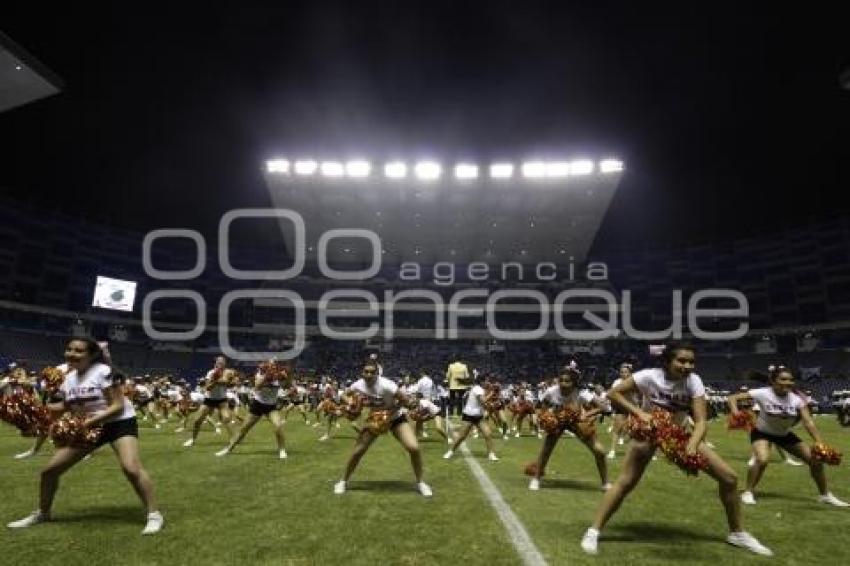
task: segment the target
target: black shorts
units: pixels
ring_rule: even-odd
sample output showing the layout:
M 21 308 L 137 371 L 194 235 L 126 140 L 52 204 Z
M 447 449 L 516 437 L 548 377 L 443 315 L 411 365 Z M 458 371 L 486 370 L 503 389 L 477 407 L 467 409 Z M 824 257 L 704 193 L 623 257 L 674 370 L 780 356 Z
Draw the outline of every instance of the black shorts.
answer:
M 135 417 L 106 423 L 103 427 L 103 431 L 96 444 L 96 448 L 105 445 L 103 444 L 111 443 L 124 436 L 132 436 L 138 438 L 138 425 Z
M 482 421 L 483 417 L 484 416 L 476 416 L 468 415 L 465 413 L 463 413 L 461 419 L 463 421 L 472 423 L 473 425 L 477 425 Z
M 227 399 L 211 399 L 205 398 L 203 401 L 203 405 L 214 409 L 218 409 L 223 404 L 227 403 Z
M 405 414 L 401 414 L 393 420 L 390 424 L 390 430 L 393 430 L 400 425 L 408 421 L 408 420 Z
M 303 401 L 301 400 L 295 400 L 290 403 L 294 406 L 299 406 L 303 404 Z
M 755 428 L 750 433 L 751 444 L 757 440 L 766 440 L 784 449 L 789 449 L 801 443 L 802 441 L 795 433 L 790 431 L 785 436 L 778 436 L 762 432 Z
M 260 417 L 267 415 L 273 411 L 277 410 L 277 405 L 270 405 L 260 402 L 253 398 L 250 403 L 249 410 L 249 414 Z

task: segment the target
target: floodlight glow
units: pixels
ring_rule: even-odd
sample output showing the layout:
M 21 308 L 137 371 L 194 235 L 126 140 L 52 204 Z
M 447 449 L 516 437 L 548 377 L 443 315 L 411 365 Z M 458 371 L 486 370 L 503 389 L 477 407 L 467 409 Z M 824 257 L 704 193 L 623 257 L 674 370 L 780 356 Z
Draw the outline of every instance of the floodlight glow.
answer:
M 302 160 L 295 162 L 294 167 L 295 173 L 299 175 L 312 175 L 316 172 L 317 168 L 317 162 L 312 160 Z
M 593 161 L 589 160 L 577 160 L 569 163 L 569 173 L 576 176 L 583 175 L 587 175 L 592 173 L 594 169 L 594 165 Z
M 550 162 L 546 163 L 545 170 L 547 177 L 557 178 L 564 177 L 568 176 L 571 172 L 571 164 L 566 162 Z
M 522 175 L 527 178 L 541 178 L 545 176 L 546 172 L 546 164 L 543 162 L 536 161 L 534 162 L 526 162 L 522 164 Z
M 344 172 L 343 165 L 339 162 L 332 162 L 322 162 L 320 167 L 321 175 L 328 177 L 339 177 L 343 176 Z
M 417 163 L 414 169 L 415 175 L 421 180 L 434 180 L 440 178 L 442 171 L 441 167 L 437 162 L 424 161 Z
M 478 178 L 479 171 L 477 165 L 463 163 L 465 164 L 457 164 L 454 169 L 454 174 L 457 179 L 474 179 Z
M 368 161 L 358 160 L 346 162 L 345 169 L 348 176 L 357 178 L 368 177 L 371 171 L 371 165 Z
M 512 177 L 514 172 L 514 168 L 513 164 L 507 163 L 495 163 L 490 165 L 490 177 L 496 179 L 507 179 Z
M 275 159 L 266 161 L 267 169 L 267 173 L 276 173 L 289 174 L 290 170 L 290 162 L 285 159 Z
M 601 173 L 606 173 L 621 172 L 623 169 L 623 162 L 619 160 L 613 159 L 606 159 L 599 162 L 599 168 Z
M 394 179 L 401 179 L 407 177 L 407 165 L 402 162 L 391 162 L 386 164 L 385 163 L 384 172 L 386 177 Z

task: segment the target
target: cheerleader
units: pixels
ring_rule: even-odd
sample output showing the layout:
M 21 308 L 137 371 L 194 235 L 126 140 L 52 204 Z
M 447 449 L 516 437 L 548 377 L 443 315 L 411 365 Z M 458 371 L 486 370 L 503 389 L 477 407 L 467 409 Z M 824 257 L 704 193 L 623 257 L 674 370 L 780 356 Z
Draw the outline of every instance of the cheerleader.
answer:
M 512 429 L 515 433 L 515 438 L 521 437 L 522 424 L 528 415 L 530 422 L 529 428 L 534 432 L 534 408 L 535 398 L 533 392 L 529 390 L 527 385 L 524 381 L 519 387 L 515 395 L 514 401 L 511 406 L 511 412 L 513 413 L 512 424 Z
M 273 361 L 258 368 L 254 381 L 254 387 L 249 406 L 249 416 L 242 426 L 236 438 L 225 448 L 216 453 L 217 457 L 227 456 L 241 443 L 248 433 L 261 418 L 266 417 L 272 425 L 277 445 L 279 459 L 286 459 L 285 441 L 280 413 L 277 409 L 278 392 L 287 376 L 286 371 L 278 368 Z
M 326 432 L 319 438 L 319 441 L 327 441 L 330 437 L 339 415 L 338 408 L 341 401 L 339 393 L 333 382 L 328 382 L 324 388 L 322 394 L 322 400 L 317 407 L 316 414 L 317 422 L 321 422 L 322 415 L 325 417 L 327 426 Z
M 464 396 L 465 402 L 462 411 L 461 419 L 463 423 L 459 432 L 454 438 L 454 443 L 444 455 L 443 458 L 448 460 L 452 458 L 455 451 L 466 438 L 473 427 L 479 430 L 484 438 L 489 460 L 494 462 L 499 460 L 494 451 L 490 428 L 484 420 L 484 405 L 485 393 L 483 388 L 474 381 L 478 378 L 473 377 L 474 384 Z
M 755 505 L 754 491 L 768 465 L 770 444 L 776 445 L 800 458 L 809 466 L 811 475 L 819 492 L 818 502 L 840 507 L 848 507 L 850 504 L 837 498 L 828 490 L 823 463 L 813 459 L 810 448 L 790 429 L 801 420 L 804 427 L 816 444 L 823 441 L 809 410 L 805 397 L 794 391 L 794 377 L 790 370 L 782 365 L 769 367 L 769 387 L 758 388 L 738 393 L 729 397 L 727 402 L 733 416 L 739 414 L 739 402 L 750 400 L 758 407 L 758 418 L 750 436 L 755 462 L 748 470 L 746 490 L 741 494 L 741 502 L 750 505 Z
M 202 424 L 213 411 L 218 410 L 221 425 L 227 430 L 228 440 L 232 440 L 232 433 L 230 428 L 231 414 L 227 399 L 228 379 L 233 377 L 233 371 L 226 368 L 226 359 L 223 355 L 216 358 L 214 368 L 206 374 L 206 392 L 199 414 L 194 423 L 191 438 L 184 442 L 183 447 L 192 447 L 200 431 Z M 216 433 L 220 428 L 216 426 Z
M 393 435 L 409 454 L 418 489 L 423 497 L 432 497 L 432 488 L 422 480 L 423 474 L 422 456 L 414 433 L 401 407 L 410 403 L 410 399 L 401 394 L 397 385 L 391 380 L 378 376 L 378 367 L 371 362 L 364 365 L 362 378 L 354 382 L 346 392 L 364 397 L 366 405 L 373 411 L 388 411 L 389 428 Z M 349 479 L 363 456 L 377 437 L 367 426 L 360 431 L 353 451 L 346 465 L 343 478 L 334 485 L 334 493 L 340 495 L 345 493 Z
M 621 408 L 612 403 L 612 409 L 613 413 L 611 429 L 611 443 L 607 458 L 612 460 L 616 458 L 616 447 L 624 445 L 626 436 L 625 429 L 626 419 L 626 415 Z M 624 381 L 632 376 L 633 365 L 629 363 L 622 363 L 619 368 L 619 377 L 611 384 L 611 390 L 617 387 Z M 630 402 L 635 405 L 640 405 L 638 395 L 633 393 Z
M 591 423 L 600 410 L 595 397 L 589 390 L 578 390 L 577 384 L 579 373 L 576 363 L 562 366 L 558 377 L 557 384 L 547 388 L 543 396 L 543 404 L 547 407 L 553 407 L 559 409 L 567 407 L 582 412 L 580 421 Z M 540 489 L 540 482 L 551 454 L 564 431 L 560 429 L 553 433 L 547 433 L 537 459 L 535 475 L 530 481 L 529 490 L 536 491 Z M 611 486 L 608 480 L 608 473 L 604 447 L 593 435 L 580 440 L 594 457 L 601 482 L 602 490 L 607 491 Z
M 74 338 L 67 343 L 64 357 L 70 368 L 60 389 L 63 400 L 50 406 L 52 412 L 61 413 L 68 411 L 86 416 L 86 428 L 102 426 L 103 430 L 96 444 L 88 447 L 75 447 L 67 446 L 58 448 L 48 464 L 41 472 L 39 509 L 26 517 L 8 524 L 9 529 L 25 528 L 51 520 L 51 509 L 61 476 L 93 450 L 107 443 L 111 445 L 119 460 L 124 473 L 147 509 L 147 522 L 142 535 L 159 533 L 165 521 L 157 506 L 152 481 L 140 462 L 138 444 L 138 428 L 133 406 L 125 397 L 117 375 L 113 375 L 111 367 L 103 363 L 103 353 L 97 342 L 87 338 Z
M 636 418 L 649 423 L 651 419 L 650 411 L 656 407 L 671 412 L 676 423 L 682 426 L 690 410 L 695 424 L 687 448 L 688 454 L 702 453 L 708 462 L 707 473 L 718 482 L 719 496 L 724 507 L 730 532 L 726 540 L 730 544 L 758 554 L 771 556 L 772 552 L 742 528 L 740 502 L 737 493 L 737 477 L 733 469 L 718 455 L 703 443 L 706 430 L 706 403 L 704 386 L 699 376 L 693 372 L 696 352 L 692 346 L 684 344 L 674 344 L 663 350 L 662 367 L 642 370 L 627 378 L 608 393 L 611 400 Z M 624 460 L 620 476 L 604 496 L 592 525 L 583 536 L 581 547 L 586 553 L 597 554 L 600 532 L 641 478 L 655 451 L 655 446 L 650 442 L 633 439 Z M 638 390 L 643 396 L 643 406 L 639 407 L 628 400 L 628 396 Z
M 415 396 L 418 400 L 418 406 L 416 410 L 415 423 L 415 429 L 417 437 L 428 438 L 428 433 L 423 429 L 426 422 L 433 419 L 438 433 L 448 442 L 450 441 L 446 432 L 445 423 L 441 415 L 441 410 L 434 402 L 435 395 L 436 393 L 433 380 L 427 374 L 422 373 L 420 379 L 414 384 L 410 388 L 411 395 Z

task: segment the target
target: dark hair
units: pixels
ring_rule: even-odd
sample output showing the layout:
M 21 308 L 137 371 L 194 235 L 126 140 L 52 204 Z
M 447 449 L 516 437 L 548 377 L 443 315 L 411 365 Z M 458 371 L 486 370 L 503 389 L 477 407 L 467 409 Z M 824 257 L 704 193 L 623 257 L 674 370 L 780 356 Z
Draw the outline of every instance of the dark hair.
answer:
M 682 350 L 688 350 L 696 353 L 696 349 L 692 344 L 685 342 L 674 342 L 666 345 L 664 350 L 661 355 L 662 367 L 667 368 L 673 360 L 677 353 Z
M 774 382 L 778 378 L 780 374 L 785 373 L 790 373 L 793 378 L 793 373 L 789 366 L 782 363 L 773 363 L 768 368 L 768 379 L 770 383 Z
M 75 341 L 79 341 L 86 344 L 86 350 L 90 357 L 90 364 L 99 363 L 105 363 L 103 351 L 97 341 L 90 337 L 81 337 L 77 336 L 69 338 L 68 343 Z

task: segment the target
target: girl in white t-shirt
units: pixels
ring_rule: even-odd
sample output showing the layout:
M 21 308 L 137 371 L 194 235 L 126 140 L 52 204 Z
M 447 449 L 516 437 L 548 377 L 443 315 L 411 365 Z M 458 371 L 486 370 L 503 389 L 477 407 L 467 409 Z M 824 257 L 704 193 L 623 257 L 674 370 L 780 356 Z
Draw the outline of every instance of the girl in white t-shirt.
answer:
M 264 417 L 268 419 L 272 426 L 272 430 L 275 436 L 279 459 L 286 459 L 285 440 L 281 418 L 277 405 L 279 389 L 288 385 L 288 373 L 286 369 L 278 366 L 273 361 L 262 365 L 256 372 L 254 380 L 254 387 L 250 397 L 249 406 L 249 414 L 235 439 L 226 447 L 215 454 L 219 457 L 227 456 L 242 442 L 252 428 Z
M 576 365 L 571 364 L 560 367 L 557 384 L 547 388 L 542 397 L 542 404 L 546 407 L 571 407 L 581 411 L 583 421 L 592 421 L 600 411 L 594 394 L 587 390 L 578 390 L 577 383 L 580 375 Z M 529 489 L 533 491 L 539 490 L 540 482 L 551 454 L 563 433 L 563 429 L 553 434 L 547 433 L 537 459 L 536 474 L 529 482 Z M 611 486 L 608 480 L 608 473 L 604 447 L 594 436 L 587 439 L 580 439 L 586 448 L 593 454 L 601 482 L 602 490 L 608 490 Z
M 488 460 L 493 461 L 499 461 L 494 452 L 490 428 L 484 419 L 485 413 L 485 392 L 482 386 L 477 383 L 477 378 L 474 377 L 475 383 L 464 395 L 465 400 L 462 411 L 462 424 L 459 432 L 455 435 L 453 444 L 444 455 L 444 459 L 451 459 L 456 449 L 466 439 L 473 427 L 477 429 L 483 435 L 488 454 Z
M 687 450 L 690 455 L 700 451 L 708 461 L 707 473 L 718 482 L 720 500 L 724 507 L 730 532 L 726 540 L 730 544 L 763 555 L 772 555 L 771 551 L 742 528 L 740 501 L 737 494 L 737 476 L 729 465 L 703 442 L 706 431 L 707 408 L 704 388 L 701 379 L 693 372 L 695 364 L 695 348 L 686 344 L 673 344 L 665 349 L 662 355 L 662 367 L 642 370 L 629 377 L 608 393 L 611 401 L 635 417 L 647 422 L 651 420 L 651 410 L 658 408 L 671 412 L 676 423 L 682 425 L 691 412 L 694 424 Z M 601 530 L 610 519 L 628 494 L 636 487 L 653 456 L 656 447 L 650 442 L 633 439 L 624 460 L 620 476 L 604 496 L 592 525 L 586 532 L 580 545 L 587 554 L 598 553 L 598 539 Z M 643 404 L 639 407 L 627 398 L 637 390 L 643 395 Z
M 431 487 L 423 481 L 423 468 L 421 452 L 413 429 L 407 420 L 403 407 L 410 404 L 411 400 L 402 394 L 394 381 L 378 376 L 378 366 L 373 362 L 367 362 L 363 369 L 362 378 L 354 382 L 346 391 L 346 395 L 358 395 L 365 399 L 365 406 L 373 410 L 389 411 L 389 427 L 392 434 L 410 455 L 410 459 L 420 494 L 425 497 L 432 497 Z M 345 493 L 350 478 L 363 456 L 377 437 L 365 426 L 359 433 L 354 450 L 347 463 L 342 479 L 334 485 L 334 493 L 340 495 Z
M 65 351 L 65 359 L 70 369 L 61 388 L 62 401 L 50 404 L 51 413 L 61 414 L 69 411 L 86 417 L 86 427 L 103 426 L 103 431 L 96 446 L 78 447 L 67 446 L 58 448 L 41 474 L 39 509 L 25 518 L 8 524 L 8 528 L 26 528 L 51 519 L 51 508 L 59 483 L 60 477 L 93 450 L 109 442 L 117 455 L 124 473 L 147 509 L 147 524 L 141 534 L 153 534 L 161 530 L 164 520 L 158 510 L 152 481 L 140 462 L 138 444 L 138 429 L 133 406 L 124 396 L 122 385 L 113 375 L 111 367 L 103 363 L 103 352 L 96 341 L 86 338 L 74 338 L 68 342 Z
M 625 427 L 627 416 L 624 410 L 612 403 L 612 407 L 613 413 L 611 431 L 611 444 L 607 457 L 612 460 L 616 458 L 616 447 L 624 445 L 627 436 L 625 432 Z M 633 366 L 629 363 L 622 363 L 619 368 L 619 376 L 612 384 L 611 389 L 615 388 L 626 379 L 632 376 L 632 372 Z M 639 395 L 635 395 L 632 400 L 633 404 L 639 404 Z
M 226 368 L 227 359 L 223 356 L 218 356 L 215 361 L 214 368 L 207 373 L 205 380 L 205 395 L 199 412 L 193 426 L 192 437 L 183 443 L 184 447 L 193 447 L 203 423 L 214 411 L 218 411 L 221 423 L 228 435 L 228 440 L 232 440 L 233 436 L 231 429 L 232 416 L 227 397 L 228 387 L 236 376 L 235 371 Z M 216 426 L 217 433 L 220 427 Z
M 810 468 L 811 475 L 818 488 L 820 502 L 840 507 L 846 507 L 850 505 L 834 496 L 828 489 L 823 463 L 812 460 L 810 448 L 791 430 L 800 420 L 815 443 L 821 443 L 822 439 L 809 412 L 806 398 L 794 391 L 794 376 L 789 369 L 781 365 L 769 367 L 769 387 L 753 389 L 730 396 L 727 400 L 731 413 L 735 415 L 739 413 L 738 401 L 751 400 L 758 409 L 757 422 L 750 435 L 754 460 L 748 471 L 747 486 L 741 497 L 743 503 L 752 505 L 756 503 L 753 492 L 768 464 L 771 444 L 784 449 L 805 462 Z

